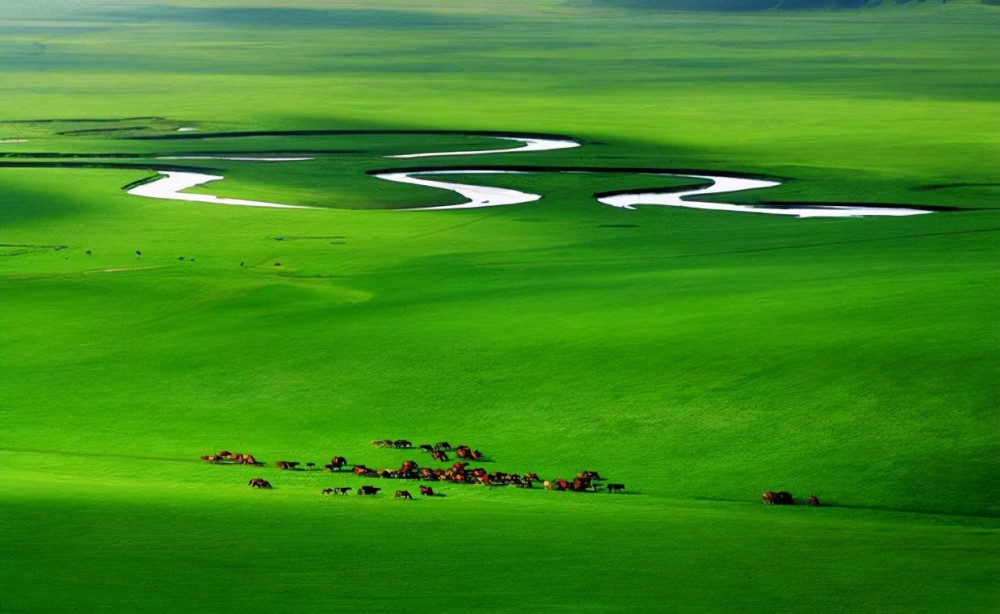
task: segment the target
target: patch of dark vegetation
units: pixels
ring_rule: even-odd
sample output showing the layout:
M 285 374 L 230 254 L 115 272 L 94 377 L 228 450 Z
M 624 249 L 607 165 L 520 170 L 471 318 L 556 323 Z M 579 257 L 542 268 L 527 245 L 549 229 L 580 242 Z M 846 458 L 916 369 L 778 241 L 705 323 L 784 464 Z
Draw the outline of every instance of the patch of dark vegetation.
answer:
M 57 252 L 69 248 L 65 245 L 44 245 L 22 244 L 12 244 L 0 243 L 0 257 L 8 257 L 24 255 L 34 253 L 53 251 Z
M 948 189 L 969 188 L 994 187 L 1000 187 L 1000 183 L 951 183 L 949 184 L 930 184 L 917 187 L 916 189 L 922 191 L 932 191 Z
M 58 118 L 15 120 L 0 120 L 0 124 L 13 123 L 40 124 L 43 123 L 111 123 L 129 121 L 163 121 L 167 118 L 162 117 L 148 116 L 142 117 L 114 118 L 68 118 L 62 119 Z
M 355 154 L 366 153 L 360 150 L 338 149 L 323 149 L 319 150 L 281 150 L 248 152 L 244 151 L 194 151 L 172 152 L 136 153 L 72 153 L 38 152 L 33 153 L 17 152 L 0 152 L 0 158 L 27 159 L 37 158 L 42 159 L 146 159 L 153 158 L 199 156 L 264 157 L 281 155 L 330 154 Z
M 226 28 L 248 28 L 361 29 L 388 30 L 422 28 L 465 28 L 495 24 L 497 18 L 493 15 L 489 18 L 419 11 L 359 8 L 355 9 L 269 8 L 193 8 L 173 6 L 167 7 L 156 6 L 144 9 L 138 14 L 143 18 L 177 22 L 201 23 Z
M 74 135 L 95 134 L 99 134 L 117 132 L 128 132 L 149 130 L 149 126 L 137 126 L 133 127 L 101 128 L 89 129 L 85 129 L 66 131 L 57 132 L 58 135 Z
M 0 158 L 21 159 L 142 159 L 154 157 L 160 154 L 107 153 L 55 153 L 49 152 L 27 153 L 15 153 L 8 152 L 4 153 L 0 153 Z
M 177 172 L 192 172 L 203 173 L 207 171 L 214 172 L 222 172 L 226 169 L 214 167 L 203 167 L 162 164 L 156 164 L 154 168 L 149 164 L 133 164 L 113 162 L 46 162 L 42 161 L 20 162 L 10 162 L 0 161 L 0 168 L 6 167 L 13 168 L 97 168 L 139 170 L 154 172 L 159 170 Z
M 849 10 L 875 7 L 883 4 L 882 0 L 597 0 L 589 4 L 606 5 L 635 9 L 734 12 L 744 12 L 774 10 L 832 9 Z M 911 0 L 894 0 L 896 4 L 908 4 Z M 915 4 L 925 0 L 912 0 Z
M 275 236 L 270 238 L 277 241 L 292 240 L 341 240 L 346 239 L 346 236 L 334 235 L 336 236 Z
M 783 209 L 820 208 L 851 207 L 863 207 L 891 209 L 895 208 L 906 209 L 918 209 L 939 212 L 973 211 L 977 209 L 936 205 L 919 205 L 892 203 L 835 202 L 818 201 L 814 202 L 800 202 L 792 203 L 776 201 L 760 201 L 754 205 Z

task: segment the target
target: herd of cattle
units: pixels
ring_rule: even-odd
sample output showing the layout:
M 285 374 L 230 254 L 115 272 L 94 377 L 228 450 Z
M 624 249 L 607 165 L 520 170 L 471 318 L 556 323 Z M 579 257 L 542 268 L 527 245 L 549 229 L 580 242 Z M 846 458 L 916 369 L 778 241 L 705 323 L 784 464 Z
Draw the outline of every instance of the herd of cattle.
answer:
M 542 480 L 535 472 L 513 473 L 501 471 L 489 472 L 484 468 L 470 466 L 470 462 L 463 459 L 484 460 L 483 453 L 465 445 L 453 447 L 446 442 L 439 442 L 433 446 L 426 444 L 416 447 L 430 455 L 433 460 L 441 462 L 451 462 L 450 454 L 458 459 L 448 468 L 422 466 L 414 460 L 405 460 L 398 469 L 375 469 L 362 464 L 350 465 L 350 470 L 356 477 L 447 482 L 454 484 L 476 484 L 486 486 L 513 486 L 521 488 L 534 488 L 537 484 L 548 490 L 584 492 L 598 492 L 598 482 L 604 481 L 597 471 L 580 471 L 574 479 L 562 479 Z M 224 450 L 214 454 L 202 456 L 202 460 L 213 464 L 264 465 L 252 455 Z M 402 439 L 396 440 L 384 439 L 371 442 L 378 447 L 401 449 L 414 449 L 413 443 Z M 342 456 L 334 456 L 324 467 L 325 471 L 336 472 L 347 471 L 348 461 Z M 283 470 L 300 470 L 301 462 L 281 460 L 274 463 L 276 467 Z M 351 487 L 323 488 L 322 495 L 345 495 L 353 491 Z M 358 495 L 373 496 L 382 490 L 373 486 L 362 486 L 356 491 Z M 272 485 L 264 478 L 254 478 L 249 483 L 250 487 L 270 489 Z M 609 493 L 621 493 L 626 489 L 623 483 L 609 483 L 604 486 Z M 435 496 L 432 486 L 420 485 L 419 489 L 421 496 Z M 396 498 L 412 499 L 411 494 L 406 490 L 396 490 Z M 316 467 L 311 461 L 304 466 L 310 470 Z
M 450 462 L 449 452 L 458 459 L 448 468 L 421 467 L 415 460 L 405 460 L 398 469 L 374 469 L 362 464 L 351 465 L 350 470 L 356 477 L 446 482 L 454 484 L 475 484 L 487 486 L 512 486 L 533 489 L 537 483 L 547 490 L 585 492 L 598 492 L 598 482 L 606 481 L 595 471 L 580 471 L 573 480 L 559 478 L 543 481 L 534 471 L 521 474 L 499 471 L 489 472 L 483 468 L 473 467 L 464 459 L 483 460 L 484 456 L 480 451 L 464 445 L 453 447 L 445 441 L 434 445 L 424 444 L 416 447 L 429 454 L 434 461 Z M 213 464 L 264 465 L 252 455 L 224 450 L 216 454 L 201 456 L 202 460 Z M 787 491 L 766 491 L 761 496 L 762 503 L 770 505 L 795 505 L 794 497 Z M 414 449 L 411 441 L 384 439 L 371 442 L 377 447 L 399 449 Z M 343 472 L 349 466 L 344 456 L 334 456 L 323 468 L 329 472 Z M 343 486 L 322 489 L 322 495 L 349 495 L 354 488 Z M 374 496 L 383 489 L 365 484 L 354 491 L 361 496 Z M 284 470 L 300 470 L 301 462 L 282 460 L 275 463 L 276 468 Z M 252 478 L 247 485 L 254 488 L 272 489 L 271 483 L 263 478 Z M 626 489 L 622 483 L 608 483 L 603 486 L 610 493 L 621 493 Z M 435 492 L 431 486 L 419 485 L 420 496 L 435 497 Z M 395 498 L 406 499 L 414 498 L 407 489 L 395 490 Z M 812 494 L 806 503 L 811 506 L 820 506 L 819 498 Z M 304 463 L 307 470 L 315 469 L 315 463 Z

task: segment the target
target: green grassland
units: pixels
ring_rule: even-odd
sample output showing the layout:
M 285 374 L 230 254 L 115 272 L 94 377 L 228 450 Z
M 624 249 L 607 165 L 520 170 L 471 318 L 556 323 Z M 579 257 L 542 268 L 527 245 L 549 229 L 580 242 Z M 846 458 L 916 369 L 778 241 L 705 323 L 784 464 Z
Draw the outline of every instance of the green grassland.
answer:
M 1000 609 L 1000 463 L 996 399 L 1000 397 L 998 95 L 1000 9 L 973 2 L 740 14 L 616 9 L 596 3 L 522 2 L 471 6 L 427 0 L 380 2 L 222 2 L 66 2 L 0 8 L 0 141 L 0 170 L 0 612 L 423 611 L 984 612 Z M 415 167 L 524 166 L 705 169 L 780 177 L 782 186 L 721 200 L 910 204 L 956 209 L 906 218 L 807 219 L 650 207 L 627 212 L 595 203 L 594 192 L 697 182 L 638 174 L 454 175 L 454 180 L 539 192 L 544 199 L 526 205 L 462 211 L 406 212 L 391 209 L 458 202 L 452 193 L 376 180 L 367 171 Z M 487 470 L 534 471 L 548 479 L 593 469 L 628 488 L 623 496 L 434 484 L 439 497 L 394 501 L 392 490 L 417 486 L 385 480 L 376 498 L 321 496 L 324 487 L 373 482 L 319 471 L 278 472 L 277 459 L 323 462 L 335 454 L 376 467 L 397 467 L 407 458 L 437 466 L 420 452 L 379 449 L 369 442 L 386 437 L 469 444 L 487 453 Z M 206 132 L 308 130 L 483 130 L 564 134 L 583 141 L 581 149 L 454 158 L 391 159 L 390 154 L 498 147 L 483 136 L 374 134 L 149 140 L 126 137 L 171 134 L 184 125 Z M 119 188 L 151 176 L 165 163 L 217 170 L 227 178 L 191 191 L 322 207 L 305 211 L 230 207 L 132 197 Z M 327 150 L 312 162 L 158 161 L 164 155 Z M 763 507 L 759 493 L 772 489 L 819 495 L 828 507 Z M 256 454 L 266 467 L 212 466 L 197 458 L 224 448 Z M 255 475 L 271 480 L 272 492 L 246 488 Z M 35 168 L 42 161 L 106 167 Z M 108 157 L 42 158 L 39 154 L 103 154 Z

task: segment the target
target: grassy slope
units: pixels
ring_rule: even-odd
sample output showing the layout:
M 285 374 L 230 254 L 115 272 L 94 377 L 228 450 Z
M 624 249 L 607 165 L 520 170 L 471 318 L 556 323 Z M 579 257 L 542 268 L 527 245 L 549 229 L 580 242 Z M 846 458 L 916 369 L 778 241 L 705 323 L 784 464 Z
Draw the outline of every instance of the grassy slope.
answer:
M 775 197 L 950 204 L 979 210 L 896 220 L 791 220 L 686 211 L 612 211 L 586 202 L 587 188 L 522 208 L 437 214 L 344 211 L 284 212 L 140 201 L 115 190 L 142 172 L 3 169 L 2 243 L 70 246 L 3 258 L 2 460 L 4 487 L 4 611 L 187 609 L 261 604 L 271 611 L 330 607 L 467 609 L 767 609 L 778 606 L 837 611 L 966 611 L 996 601 L 996 421 L 997 371 L 995 193 L 984 187 L 919 192 L 925 183 L 995 182 L 995 97 L 984 85 L 996 67 L 995 44 L 983 47 L 996 13 L 970 6 L 787 16 L 781 47 L 757 28 L 776 16 L 636 18 L 616 11 L 565 15 L 555 6 L 488 22 L 479 14 L 415 30 L 264 28 L 218 20 L 167 28 L 143 13 L 119 13 L 133 28 L 42 35 L 48 52 L 14 61 L 3 84 L 18 117 L 163 115 L 222 129 L 398 126 L 551 131 L 611 140 L 582 152 L 578 162 L 754 169 L 797 178 Z M 498 468 L 562 475 L 593 466 L 643 495 L 613 499 L 452 488 L 438 501 L 327 500 L 316 493 L 329 477 L 259 470 L 279 485 L 272 493 L 247 492 L 245 470 L 178 462 L 223 447 L 317 461 L 339 452 L 354 461 L 393 466 L 408 455 L 371 448 L 371 437 L 466 441 L 487 450 Z M 752 501 L 766 487 L 817 492 L 842 508 L 765 510 Z M 346 173 L 330 186 L 338 194 L 393 200 L 419 191 L 352 181 Z M 250 198 L 280 193 L 273 166 L 219 190 Z M 46 141 L 47 150 L 103 151 L 118 144 L 97 137 Z M 40 35 L 19 24 L 1 43 L 23 50 Z M 344 246 L 324 240 L 273 240 L 275 236 L 344 236 Z M 557 154 L 495 163 L 553 162 Z M 33 128 L 6 124 L 4 139 Z

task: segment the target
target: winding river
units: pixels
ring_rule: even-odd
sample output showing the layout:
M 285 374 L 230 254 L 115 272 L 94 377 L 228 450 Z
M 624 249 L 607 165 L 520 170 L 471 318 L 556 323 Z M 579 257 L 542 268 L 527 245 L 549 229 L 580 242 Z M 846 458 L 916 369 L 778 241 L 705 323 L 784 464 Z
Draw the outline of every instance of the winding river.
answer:
M 132 195 L 161 199 L 190 201 L 224 205 L 290 209 L 317 209 L 314 207 L 219 197 L 213 195 L 184 193 L 183 190 L 213 181 L 222 180 L 223 176 L 187 172 L 159 171 L 162 177 L 153 181 L 133 187 L 126 192 Z
M 776 180 L 705 173 L 646 169 L 513 167 L 509 169 L 465 168 L 429 168 L 374 171 L 369 172 L 376 179 L 451 191 L 467 200 L 461 203 L 400 209 L 407 211 L 440 211 L 516 205 L 542 200 L 542 195 L 513 189 L 449 182 L 424 178 L 428 176 L 548 173 L 629 173 L 650 176 L 691 178 L 711 182 L 695 188 L 646 189 L 593 195 L 598 203 L 630 211 L 640 206 L 665 206 L 704 210 L 814 218 L 885 216 L 895 217 L 928 214 L 931 210 L 904 207 L 857 204 L 774 204 L 752 205 L 706 201 L 702 197 L 778 187 L 782 183 Z M 163 169 L 151 180 L 127 187 L 127 194 L 143 197 L 237 206 L 291 209 L 319 209 L 316 207 L 188 193 L 183 190 L 223 179 L 221 175 Z M 581 143 L 566 137 L 524 134 L 520 135 L 483 132 L 399 131 L 400 135 L 439 135 L 485 137 L 520 144 L 515 147 L 473 150 L 420 152 L 384 156 L 399 159 L 541 152 L 581 147 Z M 307 136 L 393 133 L 389 131 L 311 131 L 192 134 L 197 128 L 186 126 L 176 129 L 183 134 L 131 137 L 141 139 L 210 139 L 255 136 Z M 300 155 L 284 156 L 246 154 L 218 155 L 165 155 L 156 157 L 162 160 L 221 160 L 268 163 L 306 162 L 316 158 Z

